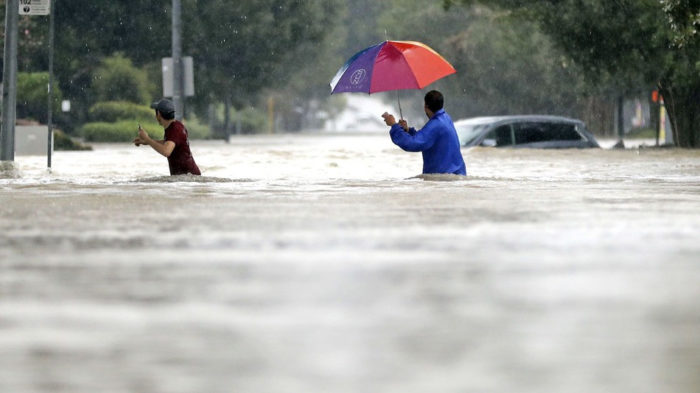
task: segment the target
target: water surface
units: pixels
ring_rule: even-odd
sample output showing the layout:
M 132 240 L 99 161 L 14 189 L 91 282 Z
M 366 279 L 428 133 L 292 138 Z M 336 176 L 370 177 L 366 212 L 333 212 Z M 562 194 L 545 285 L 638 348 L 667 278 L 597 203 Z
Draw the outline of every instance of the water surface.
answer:
M 166 160 L 148 149 L 124 145 L 97 145 L 93 152 L 56 152 L 53 171 L 46 172 L 44 157 L 18 157 L 18 178 L 0 178 L 0 391 L 17 393 L 44 392 L 631 392 L 697 392 L 700 388 L 700 241 L 700 153 L 686 150 L 463 150 L 469 177 L 420 176 L 421 155 L 401 152 L 383 134 L 240 137 L 230 143 L 193 141 L 192 149 L 204 177 L 168 177 Z

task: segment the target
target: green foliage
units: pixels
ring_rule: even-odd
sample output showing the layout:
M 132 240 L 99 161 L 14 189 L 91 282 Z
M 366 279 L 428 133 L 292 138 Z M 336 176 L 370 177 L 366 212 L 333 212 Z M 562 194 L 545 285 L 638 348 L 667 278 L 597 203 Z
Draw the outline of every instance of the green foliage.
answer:
M 89 117 L 91 121 L 110 122 L 114 122 L 124 120 L 129 120 L 138 121 L 143 123 L 152 122 L 155 116 L 155 111 L 148 106 L 136 104 L 131 102 L 123 101 L 108 101 L 106 102 L 100 102 L 92 106 L 89 111 Z
M 138 128 L 138 123 L 134 121 L 120 121 L 115 123 L 101 122 L 92 122 L 84 124 L 81 129 L 81 134 L 86 141 L 95 142 L 131 142 L 137 136 Z M 153 139 L 163 139 L 163 129 L 158 125 L 147 124 L 141 124 Z
M 211 138 L 211 131 L 208 125 L 201 123 L 196 117 L 192 117 L 183 121 L 183 122 L 188 132 L 188 139 L 192 140 L 203 139 L 207 139 Z
M 155 139 L 162 139 L 164 132 L 163 128 L 153 121 L 147 122 L 142 122 L 134 120 L 123 120 L 115 122 L 91 122 L 83 125 L 80 132 L 86 141 L 95 142 L 131 142 L 137 135 L 137 130 L 139 122 L 145 130 L 146 129 L 150 136 Z M 196 119 L 191 119 L 184 122 L 188 131 L 190 140 L 210 138 L 211 133 L 209 127 L 201 123 Z
M 418 0 L 393 0 L 390 7 L 381 16 L 380 28 L 391 32 L 391 38 L 424 42 L 440 53 L 457 69 L 457 73 L 435 83 L 428 88 L 437 88 L 446 94 L 446 105 L 453 117 L 511 114 L 546 113 L 575 116 L 584 82 L 577 70 L 552 44 L 551 40 L 540 32 L 536 24 L 515 18 L 510 14 L 483 7 L 454 7 L 447 12 L 438 4 L 425 4 Z M 406 10 L 402 15 L 402 23 L 397 24 L 392 16 L 397 8 Z M 417 99 L 422 100 L 423 91 Z
M 236 133 L 236 128 L 239 123 L 242 134 L 252 134 L 269 132 L 267 111 L 250 106 L 240 110 L 233 109 L 230 114 L 229 125 L 230 129 L 229 133 Z M 216 123 L 211 133 L 210 137 L 217 138 L 226 138 L 227 136 L 224 127 L 223 121 L 225 109 L 223 105 L 219 105 L 216 109 L 214 115 Z
M 266 87 L 278 85 L 284 77 L 305 66 L 291 62 L 293 54 L 298 47 L 323 41 L 330 26 L 334 25 L 334 19 L 340 4 L 341 0 L 316 1 L 280 0 L 264 0 L 252 2 L 234 2 L 223 0 L 206 1 L 189 1 L 184 3 L 183 13 L 188 19 L 184 25 L 186 41 L 184 50 L 196 59 L 198 71 L 195 77 L 200 90 L 222 101 L 227 97 L 231 98 L 235 106 L 239 107 L 254 104 L 256 94 Z
M 653 86 L 658 88 L 664 98 L 673 128 L 675 145 L 683 147 L 700 147 L 700 131 L 696 129 L 700 119 L 697 104 L 700 100 L 700 53 L 697 32 L 700 5 L 698 1 L 614 0 L 493 0 L 489 1 L 463 0 L 445 0 L 446 5 L 483 3 L 502 8 L 536 21 L 539 27 L 566 56 L 582 69 L 588 80 L 594 83 L 617 87 L 619 94 L 649 89 Z
M 657 134 L 656 130 L 647 128 L 637 128 L 629 131 L 625 138 L 630 139 L 652 139 L 656 138 L 656 134 Z
M 207 1 L 183 0 L 183 54 L 195 57 L 196 96 L 187 100 L 190 108 L 197 108 L 204 116 L 209 103 L 221 102 L 228 96 L 236 107 L 255 105 L 259 92 L 266 88 L 285 85 L 291 73 L 300 72 L 315 59 L 317 52 L 308 49 L 303 57 L 296 57 L 296 49 L 302 46 L 309 47 L 336 38 L 330 31 L 338 26 L 336 18 L 346 6 L 343 0 L 310 1 L 288 0 L 270 0 L 235 2 L 220 0 Z M 56 79 L 73 104 L 70 121 L 80 124 L 88 120 L 88 108 L 97 101 L 120 100 L 143 103 L 160 96 L 160 59 L 171 55 L 171 2 L 145 2 L 134 0 L 112 2 L 62 2 L 56 8 L 55 65 Z M 20 40 L 20 69 L 43 70 L 47 69 L 46 46 L 48 39 L 48 17 L 20 17 L 20 30 L 27 33 Z M 143 78 L 126 71 L 110 82 L 104 74 L 105 65 L 120 69 L 131 69 L 128 58 L 136 69 L 147 72 L 151 79 L 142 87 Z M 120 53 L 112 63 L 104 64 L 101 59 Z
M 92 150 L 92 147 L 81 143 L 74 140 L 63 132 L 59 130 L 53 130 L 54 140 L 54 149 L 58 151 L 77 151 Z
M 248 107 L 244 109 L 236 112 L 233 117 L 234 118 L 234 122 L 240 119 L 242 133 L 257 133 L 266 132 L 268 128 L 268 121 L 267 114 L 263 111 L 258 110 L 252 107 Z
M 700 49 L 700 12 L 700 1 L 696 0 L 660 0 L 664 11 L 668 17 L 671 28 L 673 32 L 673 39 L 676 46 L 682 48 L 690 45 Z
M 117 54 L 103 59 L 101 65 L 94 71 L 92 87 L 97 101 L 126 101 L 140 104 L 144 104 L 151 101 L 151 94 L 153 83 L 148 80 L 148 73 L 133 66 L 132 61 L 121 54 Z
M 17 118 L 24 118 L 33 119 L 44 124 L 47 124 L 48 108 L 48 92 L 47 88 L 49 79 L 48 73 L 44 72 L 38 72 L 34 73 L 18 73 L 17 80 Z M 62 94 L 56 85 L 54 86 L 52 109 L 54 113 L 60 112 L 60 105 Z

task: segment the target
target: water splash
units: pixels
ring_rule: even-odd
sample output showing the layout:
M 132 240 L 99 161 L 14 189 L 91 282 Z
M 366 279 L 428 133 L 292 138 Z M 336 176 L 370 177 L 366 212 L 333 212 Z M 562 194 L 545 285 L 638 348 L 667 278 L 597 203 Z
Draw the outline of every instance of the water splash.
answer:
M 20 170 L 19 172 L 19 167 L 15 162 L 11 161 L 0 161 L 0 179 L 16 179 L 21 177 Z

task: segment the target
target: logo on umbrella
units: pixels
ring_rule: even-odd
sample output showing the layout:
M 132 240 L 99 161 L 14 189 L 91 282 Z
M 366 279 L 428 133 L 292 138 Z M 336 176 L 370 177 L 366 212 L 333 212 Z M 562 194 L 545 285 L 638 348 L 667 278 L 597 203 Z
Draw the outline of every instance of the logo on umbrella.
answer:
M 350 78 L 350 83 L 353 85 L 357 85 L 364 81 L 366 77 L 367 73 L 365 69 L 359 69 L 354 72 L 353 73 Z

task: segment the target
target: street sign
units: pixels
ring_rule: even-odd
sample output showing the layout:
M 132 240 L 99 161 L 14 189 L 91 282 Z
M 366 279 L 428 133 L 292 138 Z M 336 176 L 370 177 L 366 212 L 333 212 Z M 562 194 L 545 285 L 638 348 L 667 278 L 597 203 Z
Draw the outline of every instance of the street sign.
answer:
M 163 90 L 163 97 L 173 97 L 173 62 L 172 57 L 167 57 L 162 59 Z M 190 97 L 195 95 L 193 71 L 193 59 L 189 56 L 184 56 L 182 59 L 183 63 L 185 84 L 184 89 L 185 87 L 184 96 Z
M 50 8 L 51 0 L 19 0 L 19 15 L 50 15 Z

